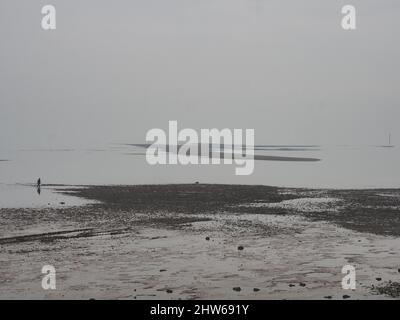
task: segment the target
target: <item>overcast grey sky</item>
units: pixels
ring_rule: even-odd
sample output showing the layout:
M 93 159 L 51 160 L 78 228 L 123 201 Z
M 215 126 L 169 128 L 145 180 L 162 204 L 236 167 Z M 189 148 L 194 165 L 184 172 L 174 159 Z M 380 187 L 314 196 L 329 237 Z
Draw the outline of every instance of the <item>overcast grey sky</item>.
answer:
M 311 0 L 296 1 L 278 0 L 171 0 L 113 1 L 1 0 L 0 5 L 0 148 L 85 147 L 113 142 L 143 142 L 147 131 L 152 128 L 167 128 L 168 120 L 177 120 L 180 127 L 207 128 L 255 128 L 256 143 L 275 144 L 295 143 L 330 144 L 377 144 L 386 142 L 388 130 L 392 132 L 394 143 L 400 139 L 399 119 L 400 113 L 399 85 L 400 81 L 400 2 L 396 0 L 331 1 Z M 357 9 L 357 31 L 345 31 L 340 28 L 341 6 L 352 3 Z M 57 28 L 54 32 L 41 30 L 41 7 L 46 4 L 55 5 L 57 12 Z

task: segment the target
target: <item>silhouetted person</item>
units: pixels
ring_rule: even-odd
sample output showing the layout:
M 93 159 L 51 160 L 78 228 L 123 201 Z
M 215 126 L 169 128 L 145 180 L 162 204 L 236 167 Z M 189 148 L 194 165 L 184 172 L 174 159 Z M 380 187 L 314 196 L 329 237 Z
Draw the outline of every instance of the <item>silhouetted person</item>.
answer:
M 37 192 L 40 196 L 41 190 L 41 181 L 40 177 L 37 181 Z

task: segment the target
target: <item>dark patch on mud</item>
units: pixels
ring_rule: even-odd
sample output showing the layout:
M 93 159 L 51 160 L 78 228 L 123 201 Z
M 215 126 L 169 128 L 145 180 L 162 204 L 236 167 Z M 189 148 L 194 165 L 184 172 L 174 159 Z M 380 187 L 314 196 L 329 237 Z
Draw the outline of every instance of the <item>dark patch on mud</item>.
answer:
M 60 191 L 67 195 L 79 196 L 83 198 L 102 202 L 104 207 L 116 209 L 133 209 L 138 211 L 153 212 L 196 213 L 194 214 L 231 211 L 231 206 L 256 201 L 260 199 L 269 202 L 279 202 L 284 200 L 296 198 L 296 195 L 281 195 L 277 187 L 261 186 L 227 185 L 195 184 L 178 185 L 148 185 L 126 186 L 92 186 L 87 188 L 77 189 L 64 189 Z M 258 213 L 271 213 L 271 209 L 258 210 Z M 252 209 L 240 208 L 236 210 L 245 211 L 250 213 Z
M 85 238 L 104 235 L 118 235 L 132 231 L 126 228 L 125 229 L 105 230 L 96 230 L 89 228 L 83 229 L 67 230 L 63 231 L 51 232 L 37 234 L 16 236 L 12 237 L 0 238 L 0 245 L 8 244 L 12 244 L 26 242 L 38 241 L 45 242 L 52 242 L 57 240 L 79 238 Z
M 393 298 L 399 298 L 400 296 L 400 283 L 398 282 L 394 282 L 390 281 L 386 283 L 378 286 L 374 286 L 372 287 L 372 291 L 378 294 L 385 295 L 389 296 Z
M 218 213 L 286 214 L 300 214 L 313 220 L 330 222 L 345 228 L 361 232 L 392 236 L 400 236 L 400 189 L 337 190 L 331 190 L 283 188 L 264 186 L 205 184 L 178 184 L 174 185 L 149 185 L 127 186 L 95 186 L 79 189 L 62 189 L 63 193 L 101 202 L 100 207 L 110 210 L 128 210 L 151 213 L 156 212 L 182 213 L 187 214 Z M 321 196 L 342 199 L 339 203 L 332 202 L 329 206 L 329 210 L 323 209 L 311 212 L 297 211 L 293 209 L 275 208 L 259 206 L 242 206 L 245 204 L 261 202 L 266 203 L 278 203 L 285 200 L 320 197 Z
M 366 190 L 327 190 L 326 196 L 334 198 L 338 198 L 342 199 L 337 211 L 325 211 L 304 213 L 306 216 L 313 219 L 326 221 L 334 223 L 342 227 L 356 231 L 389 236 L 400 236 L 400 189 L 370 189 Z

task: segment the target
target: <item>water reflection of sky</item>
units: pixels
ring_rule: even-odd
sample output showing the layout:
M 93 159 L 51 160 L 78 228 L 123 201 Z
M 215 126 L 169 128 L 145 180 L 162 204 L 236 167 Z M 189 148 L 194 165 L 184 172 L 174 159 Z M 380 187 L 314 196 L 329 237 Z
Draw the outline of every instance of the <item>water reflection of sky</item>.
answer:
M 42 186 L 39 193 L 37 187 L 32 185 L 10 184 L 0 184 L 0 208 L 27 208 L 60 207 L 81 205 L 90 202 L 75 197 L 65 196 L 57 192 L 57 188 Z

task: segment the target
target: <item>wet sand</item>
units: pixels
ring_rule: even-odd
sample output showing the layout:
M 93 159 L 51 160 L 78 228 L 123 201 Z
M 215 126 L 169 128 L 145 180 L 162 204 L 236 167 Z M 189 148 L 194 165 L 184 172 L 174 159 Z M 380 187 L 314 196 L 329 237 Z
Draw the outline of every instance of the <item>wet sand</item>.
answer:
M 294 189 L 258 186 L 188 184 L 180 185 L 105 186 L 58 187 L 57 192 L 90 200 L 90 204 L 79 206 L 52 204 L 46 208 L 0 209 L 0 299 L 28 298 L 49 299 L 313 299 L 384 299 L 399 298 L 400 266 L 400 189 L 352 190 L 326 190 Z M 41 288 L 41 267 L 47 263 L 55 266 L 57 273 L 57 289 L 49 292 Z M 357 283 L 356 290 L 342 290 L 342 268 L 346 263 L 356 267 Z

